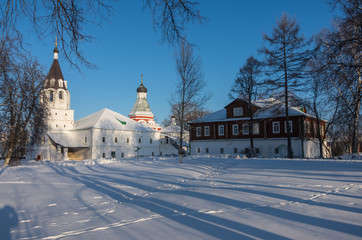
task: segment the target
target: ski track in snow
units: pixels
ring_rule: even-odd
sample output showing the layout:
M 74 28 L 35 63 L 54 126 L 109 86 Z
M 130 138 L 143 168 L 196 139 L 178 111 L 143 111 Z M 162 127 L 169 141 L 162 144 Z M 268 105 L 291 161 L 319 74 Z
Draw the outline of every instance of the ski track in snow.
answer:
M 147 202 L 154 194 L 163 193 L 172 193 L 179 191 L 189 190 L 195 188 L 195 183 L 201 181 L 203 186 L 209 186 L 211 190 L 216 186 L 215 177 L 220 177 L 233 171 L 233 167 L 240 163 L 237 161 L 230 161 L 226 159 L 210 166 L 201 165 L 197 174 L 192 174 L 188 177 L 175 178 L 174 183 L 165 183 L 160 185 L 152 186 L 145 190 L 132 186 L 110 182 L 105 182 L 110 187 L 124 191 L 128 190 L 127 195 L 119 191 L 114 193 L 121 196 L 122 201 L 118 201 L 107 196 L 101 195 L 90 197 L 88 201 L 96 201 L 87 206 L 71 208 L 68 211 L 58 212 L 48 217 L 43 217 L 40 221 L 48 224 L 44 226 L 35 224 L 28 229 L 39 229 L 49 227 L 56 227 L 60 229 L 71 229 L 74 223 L 80 224 L 79 230 L 61 231 L 52 235 L 40 237 L 41 236 L 22 237 L 18 238 L 23 240 L 34 239 L 57 239 L 73 237 L 94 232 L 104 231 L 114 228 L 120 228 L 131 225 L 173 216 L 181 216 L 188 215 L 192 217 L 198 213 L 211 215 L 218 214 L 227 214 L 248 211 L 265 208 L 279 208 L 291 205 L 312 202 L 340 193 L 347 193 L 362 188 L 362 184 L 349 183 L 338 187 L 328 184 L 278 184 L 277 187 L 286 188 L 293 188 L 297 191 L 309 191 L 313 193 L 300 199 L 300 201 L 290 201 L 284 200 L 268 204 L 255 204 L 254 206 L 243 208 L 234 208 L 236 207 L 210 209 L 210 208 L 195 210 L 191 209 L 187 212 L 185 212 L 170 208 L 170 215 L 162 215 L 152 212 L 139 218 L 135 218 L 127 220 L 117 221 L 91 227 L 87 227 L 87 224 L 115 213 L 121 204 L 131 206 L 133 201 L 143 201 Z M 73 168 L 78 165 L 71 163 L 63 163 L 64 168 L 63 171 L 64 176 L 84 181 L 87 179 L 76 175 L 69 167 Z M 27 185 L 40 185 L 45 183 L 22 181 L 1 181 L 0 185 L 22 184 Z M 242 183 L 237 185 L 227 185 L 231 189 L 243 189 L 256 187 L 251 185 L 243 185 Z M 45 207 L 54 208 L 61 208 L 62 204 L 55 202 L 49 202 Z M 52 185 L 72 185 L 83 186 L 84 183 L 71 183 L 53 182 Z M 56 222 L 55 220 L 63 216 L 72 216 L 69 222 Z M 28 224 L 32 223 L 32 219 L 19 219 L 19 224 Z M 12 230 L 11 233 L 23 235 L 27 229 Z M 97 214 L 87 216 L 87 214 L 92 208 Z M 29 210 L 18 210 L 19 216 L 26 213 Z M 345 204 L 352 206 L 357 203 L 349 202 Z M 47 163 L 47 165 L 57 165 L 57 163 Z M 86 165 L 94 166 L 94 163 L 86 163 Z M 111 164 L 116 162 L 112 161 L 106 164 Z M 271 177 L 278 178 L 278 175 L 272 176 Z M 235 229 L 230 229 L 230 231 L 235 231 Z M 135 163 L 141 166 L 141 163 Z M 185 171 L 191 171 L 186 168 Z

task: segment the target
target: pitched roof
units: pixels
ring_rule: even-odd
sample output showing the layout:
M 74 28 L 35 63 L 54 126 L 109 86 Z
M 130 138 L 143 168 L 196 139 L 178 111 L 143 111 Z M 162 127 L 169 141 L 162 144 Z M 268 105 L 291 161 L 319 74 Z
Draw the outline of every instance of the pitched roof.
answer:
M 137 122 L 131 119 L 120 114 L 110 110 L 106 108 L 90 115 L 75 122 L 74 130 L 86 129 L 93 128 L 112 130 L 137 131 L 144 132 L 148 132 L 155 131 L 151 127 Z
M 49 88 L 58 89 L 60 88 L 61 89 L 67 90 L 67 85 L 62 82 L 60 86 L 58 80 L 60 79 L 63 81 L 64 81 L 64 79 L 59 63 L 58 59 L 54 58 L 56 59 L 54 59 L 48 74 L 43 88 L 45 89 Z M 50 80 L 55 78 L 55 82 L 52 84 Z
M 154 117 L 154 115 L 153 115 L 148 102 L 147 99 L 148 98 L 137 98 L 135 103 L 131 111 L 128 116 L 138 116 L 136 115 L 143 116 L 147 116 Z
M 261 100 L 252 101 L 254 105 L 260 108 L 259 110 L 254 113 L 254 119 L 261 119 L 275 117 L 281 117 L 285 116 L 285 107 L 283 102 L 277 101 L 269 99 L 265 99 Z M 226 117 L 226 108 L 222 109 L 192 121 L 190 123 L 213 122 L 217 122 L 233 120 L 246 120 L 250 118 L 248 117 L 233 118 L 231 119 Z M 289 106 L 288 108 L 289 112 L 289 116 L 305 116 L 314 117 L 311 115 L 303 112 L 297 108 Z

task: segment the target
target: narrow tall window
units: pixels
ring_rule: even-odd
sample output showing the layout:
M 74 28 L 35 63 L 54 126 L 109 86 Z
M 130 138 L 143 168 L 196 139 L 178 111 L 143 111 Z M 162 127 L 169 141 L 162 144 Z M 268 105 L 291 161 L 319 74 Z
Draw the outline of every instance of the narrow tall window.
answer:
M 255 134 L 255 135 L 260 133 L 259 124 L 260 123 L 253 123 L 253 134 Z
M 243 129 L 243 135 L 248 135 L 249 133 L 249 124 L 244 124 L 242 125 Z
M 234 135 L 238 135 L 239 133 L 239 128 L 238 124 L 234 124 L 233 126 L 232 124 L 233 134 Z
M 62 100 L 63 100 L 63 91 L 60 91 L 59 94 L 59 99 Z
M 220 148 L 220 153 L 224 153 L 224 148 Z
M 207 153 L 209 153 L 209 148 L 206 148 L 205 151 Z
M 85 141 L 86 144 L 87 142 L 87 138 L 86 136 L 84 141 Z
M 150 139 L 150 144 L 152 144 L 152 139 Z
M 54 94 L 52 90 L 50 93 L 49 99 L 51 103 L 52 102 L 54 101 Z
M 105 142 L 105 137 L 102 137 L 102 142 Z
M 129 143 L 129 138 L 127 138 L 127 143 Z
M 140 137 L 138 142 L 141 143 L 141 139 Z
M 272 122 L 272 132 L 275 133 L 280 133 L 280 122 Z
M 102 158 L 105 158 L 106 156 L 106 154 L 104 152 L 102 155 Z
M 218 128 L 218 135 L 220 136 L 224 136 L 224 125 L 219 125 Z
M 201 127 L 197 127 L 196 130 L 196 135 L 197 137 L 201 137 Z
M 117 137 L 116 136 L 114 140 L 116 144 L 118 141 Z
M 209 126 L 205 126 L 204 129 L 204 136 L 210 136 L 210 127 Z
M 294 132 L 293 131 L 292 125 L 292 121 L 291 120 L 287 121 L 289 122 L 290 133 Z M 284 122 L 285 130 L 284 128 L 286 134 L 287 132 L 287 126 L 286 121 Z

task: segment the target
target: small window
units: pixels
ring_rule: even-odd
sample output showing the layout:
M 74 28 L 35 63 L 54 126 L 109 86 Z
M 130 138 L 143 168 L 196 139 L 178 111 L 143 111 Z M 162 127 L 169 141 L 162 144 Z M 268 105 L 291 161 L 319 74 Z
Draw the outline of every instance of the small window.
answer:
M 241 107 L 237 107 L 239 108 L 234 108 L 233 111 L 234 116 L 243 116 L 243 108 Z
M 232 124 L 233 134 L 234 135 L 238 135 L 239 133 L 239 125 L 238 124 L 234 124 L 233 126 Z
M 160 156 L 162 156 L 162 152 L 160 152 Z
M 205 153 L 209 153 L 209 148 L 205 148 Z
M 63 91 L 60 91 L 59 94 L 59 99 L 62 100 L 63 100 Z
M 58 82 L 59 87 L 63 87 L 63 81 L 59 79 Z
M 127 138 L 126 142 L 129 143 L 129 138 Z
M 152 144 L 152 139 L 150 139 L 150 144 Z
M 102 155 L 102 158 L 105 158 L 106 156 L 106 154 L 104 152 Z
M 243 135 L 248 135 L 249 133 L 249 124 L 244 124 L 242 125 L 243 129 Z
M 138 142 L 141 143 L 141 138 L 139 138 Z
M 291 120 L 287 121 L 289 122 L 290 133 L 294 132 L 293 131 L 292 122 Z M 287 127 L 286 120 L 284 123 L 285 133 L 287 133 Z
M 42 142 L 41 140 L 43 146 L 44 144 L 45 146 L 45 137 L 43 137 L 41 138 Z
M 204 136 L 210 136 L 210 127 L 209 126 L 205 126 L 204 129 Z
M 238 151 L 237 148 L 234 148 L 234 154 L 237 154 Z
M 54 114 L 57 115 L 57 112 Z
M 200 153 L 200 148 L 197 148 L 196 151 L 198 153 Z
M 111 153 L 112 158 L 115 158 L 116 157 L 116 153 L 117 152 L 113 151 Z
M 87 137 L 85 137 L 84 142 L 87 143 Z
M 310 123 L 309 121 L 305 121 L 305 131 L 306 133 L 310 133 L 311 132 Z
M 260 153 L 260 149 L 259 148 L 255 148 L 255 152 L 256 154 Z
M 53 102 L 54 100 L 54 95 L 53 91 L 51 91 L 49 97 L 50 102 Z
M 105 137 L 102 137 L 102 141 L 104 144 L 105 140 Z
M 260 123 L 253 123 L 253 134 L 255 134 L 255 135 L 260 133 L 259 124 Z
M 152 156 L 154 156 L 154 152 L 152 152 Z
M 279 154 L 279 148 L 274 148 L 274 152 L 275 154 Z
M 58 128 L 58 124 L 56 124 L 56 128 Z
M 118 138 L 116 136 L 114 140 L 115 142 L 116 144 L 118 142 Z
M 275 133 L 280 133 L 280 122 L 272 122 L 272 132 Z
M 196 130 L 196 135 L 197 137 L 201 137 L 201 127 L 197 127 Z
M 169 140 L 170 139 L 166 138 L 166 144 L 169 144 Z
M 123 159 L 124 157 L 124 153 L 122 151 L 121 156 Z
M 220 136 L 224 136 L 224 125 L 219 125 L 218 128 L 218 135 Z
M 66 128 L 66 125 L 64 125 L 64 128 Z
M 224 153 L 224 148 L 220 148 L 220 153 Z

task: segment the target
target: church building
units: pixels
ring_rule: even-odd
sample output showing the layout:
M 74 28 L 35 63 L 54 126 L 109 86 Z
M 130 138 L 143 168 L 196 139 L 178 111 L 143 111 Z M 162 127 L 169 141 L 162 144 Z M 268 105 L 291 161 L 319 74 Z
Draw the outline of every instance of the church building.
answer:
M 167 155 L 178 154 L 178 147 L 165 140 L 165 136 L 161 135 L 162 128 L 154 120 L 154 115 L 151 110 L 147 100 L 147 89 L 143 84 L 143 76 L 141 76 L 141 84 L 137 89 L 137 99 L 131 111 L 127 117 L 106 108 L 99 111 L 79 120 L 74 121 L 74 111 L 71 107 L 71 101 L 68 83 L 64 78 L 58 60 L 58 49 L 56 44 L 54 51 L 54 59 L 44 84 L 43 91 L 43 95 L 41 101 L 46 101 L 49 109 L 49 114 L 47 120 L 47 132 L 43 138 L 42 145 L 35 148 L 31 152 L 31 158 L 55 160 L 78 160 L 102 158 L 115 158 L 119 159 L 125 157 L 146 156 Z

